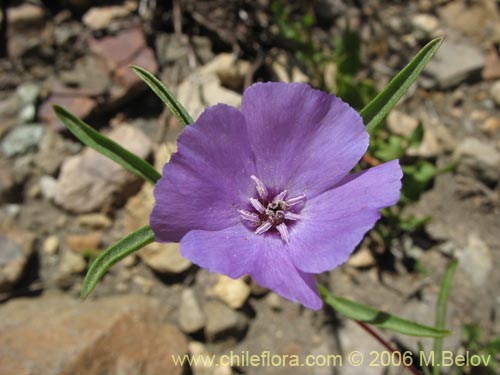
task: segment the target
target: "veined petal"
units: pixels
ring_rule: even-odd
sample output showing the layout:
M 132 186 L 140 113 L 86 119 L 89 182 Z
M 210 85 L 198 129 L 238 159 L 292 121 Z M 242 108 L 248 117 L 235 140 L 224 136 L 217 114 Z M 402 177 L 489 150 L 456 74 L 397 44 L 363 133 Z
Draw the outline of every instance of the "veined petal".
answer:
M 335 96 L 313 89 L 309 85 L 300 83 L 269 83 L 255 83 L 244 92 L 241 110 L 247 121 L 248 131 L 252 148 L 256 156 L 257 174 L 267 187 L 277 193 L 285 188 L 290 192 L 289 196 L 305 193 L 309 199 L 335 186 L 355 165 L 366 151 L 368 144 L 368 136 L 360 116 L 347 104 Z
M 150 218 L 150 223 L 158 242 L 178 242 L 188 231 L 196 229 L 215 230 L 226 228 L 241 220 L 236 208 L 247 206 L 248 196 L 253 193 L 255 186 L 250 176 L 255 174 L 254 154 L 250 147 L 244 116 L 236 109 L 223 104 L 206 109 L 195 123 L 187 127 L 178 139 L 178 151 L 172 155 L 171 160 L 164 167 L 162 177 L 155 186 L 154 192 L 156 203 Z
M 305 272 L 318 273 L 331 269 L 345 262 L 349 256 L 360 242 L 367 231 L 371 229 L 380 217 L 379 209 L 395 204 L 399 200 L 400 194 L 402 171 L 396 159 L 373 168 L 348 176 L 339 185 L 307 202 L 306 206 L 301 213 L 303 220 L 299 221 L 292 227 L 290 249 L 291 256 L 296 267 Z
M 192 230 L 181 239 L 180 250 L 182 255 L 198 265 L 212 272 L 221 273 L 233 278 L 237 278 L 247 274 L 251 275 L 258 284 L 274 291 L 285 298 L 316 310 L 322 307 L 322 303 L 317 290 L 314 275 L 302 272 L 294 266 L 285 245 L 276 232 L 276 236 L 260 236 L 253 233 L 240 224 L 218 231 Z

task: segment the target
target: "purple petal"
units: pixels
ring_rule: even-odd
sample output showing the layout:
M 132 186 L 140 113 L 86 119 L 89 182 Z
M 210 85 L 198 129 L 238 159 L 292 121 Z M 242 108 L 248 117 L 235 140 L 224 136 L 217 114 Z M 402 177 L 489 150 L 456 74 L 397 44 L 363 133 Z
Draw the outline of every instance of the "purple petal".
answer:
M 349 256 L 362 239 L 365 233 L 372 228 L 380 216 L 379 210 L 397 203 L 400 195 L 402 172 L 397 159 L 347 177 L 336 187 L 307 202 L 301 213 L 303 220 L 297 221 L 295 225 L 290 228 L 290 253 L 296 267 L 305 272 L 312 273 L 318 273 L 332 269 L 346 261 Z
M 150 218 L 150 222 L 157 242 L 178 242 L 188 231 L 196 229 L 215 230 L 226 228 L 241 221 L 237 209 L 248 205 L 248 196 L 253 193 L 255 186 L 250 176 L 255 174 L 254 156 L 250 146 L 244 118 L 237 109 L 224 105 L 218 105 L 206 109 L 195 123 L 187 127 L 178 139 L 178 151 L 172 155 L 170 162 L 165 165 L 162 177 L 155 186 L 154 192 L 156 203 Z
M 256 156 L 257 175 L 275 194 L 287 188 L 290 196 L 306 193 L 308 200 L 332 187 L 348 174 L 365 152 L 368 146 L 368 137 L 361 118 L 351 107 L 336 97 L 314 89 L 306 84 L 296 83 L 269 83 L 254 84 L 244 92 L 241 110 L 247 121 L 248 130 L 252 147 Z
M 237 278 L 247 274 L 251 275 L 257 283 L 274 291 L 283 297 L 295 302 L 298 302 L 309 308 L 317 310 L 321 308 L 322 303 L 317 290 L 314 275 L 302 272 L 295 267 L 292 262 L 285 246 L 279 236 L 256 235 L 240 224 L 218 231 L 210 231 L 196 230 L 188 232 L 181 240 L 181 254 L 196 264 L 212 272 L 221 273 L 233 278 Z

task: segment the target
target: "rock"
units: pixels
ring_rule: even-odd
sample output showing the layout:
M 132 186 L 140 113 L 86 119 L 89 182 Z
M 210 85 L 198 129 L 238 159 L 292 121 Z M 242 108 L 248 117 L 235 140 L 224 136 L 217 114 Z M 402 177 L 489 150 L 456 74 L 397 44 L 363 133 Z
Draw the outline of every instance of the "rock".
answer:
M 142 289 L 142 293 L 146 294 L 150 294 L 151 293 L 153 289 L 155 284 L 153 280 L 143 277 L 139 275 L 135 275 L 132 279 L 132 281 Z
M 21 278 L 24 272 L 29 260 L 33 253 L 34 237 L 31 233 L 24 232 L 20 232 L 13 228 L 1 228 L 6 229 L 4 233 L 0 232 L 0 292 L 9 292 Z
M 80 215 L 77 219 L 77 224 L 83 227 L 95 229 L 106 229 L 112 226 L 112 222 L 110 218 L 104 214 L 98 213 L 92 213 L 88 214 Z
M 197 299 L 195 293 L 192 288 L 184 289 L 181 295 L 181 300 L 178 315 L 179 316 L 178 321 L 181 329 L 185 332 L 190 334 L 199 331 L 204 328 L 206 320 L 204 313 L 201 309 Z
M 369 267 L 376 265 L 376 261 L 371 251 L 366 247 L 362 247 L 356 252 L 348 259 L 346 264 L 352 267 L 358 268 L 362 268 Z
M 251 68 L 250 62 L 238 59 L 236 55 L 227 53 L 221 53 L 208 65 L 214 65 L 216 73 L 222 85 L 236 91 L 242 90 L 244 84 L 244 80 Z
M 55 202 L 66 210 L 78 213 L 85 213 L 94 211 L 108 204 L 115 202 L 117 198 L 129 195 L 140 182 L 139 178 L 116 163 L 95 151 L 87 147 L 80 154 L 68 159 L 63 163 L 55 191 Z M 123 147 L 143 158 L 147 157 L 151 151 L 151 142 L 142 132 L 124 123 L 110 131 L 108 136 Z
M 387 118 L 387 125 L 390 131 L 395 134 L 407 137 L 410 136 L 417 127 L 419 122 L 417 119 L 398 110 L 392 110 L 389 114 Z
M 42 248 L 44 252 L 50 255 L 54 255 L 58 252 L 59 246 L 59 238 L 55 235 L 51 235 L 45 239 L 43 243 Z
M 45 176 L 41 176 L 39 183 L 40 190 L 42 195 L 45 199 L 49 200 L 53 199 L 55 190 L 55 187 L 57 183 L 57 180 L 51 176 L 43 175 Z
M 58 286 L 63 289 L 67 289 L 71 287 L 73 283 L 74 279 L 74 275 L 78 275 L 84 272 L 87 268 L 87 263 L 81 255 L 69 250 L 65 250 L 62 254 L 56 275 L 55 276 L 55 281 Z
M 209 358 L 209 357 L 214 355 L 209 352 L 205 345 L 200 342 L 194 341 L 189 343 L 188 348 L 192 358 L 196 358 L 191 366 L 191 370 L 194 375 L 232 375 L 232 370 L 229 364 L 219 363 L 215 365 L 208 365 L 203 359 Z
M 500 80 L 499 80 L 492 84 L 492 85 L 490 89 L 490 95 L 493 100 L 498 107 L 500 107 Z
M 20 107 L 19 97 L 10 92 L 4 99 L 0 101 L 0 138 L 10 129 L 17 123 L 17 118 Z
M 120 5 L 99 7 L 94 7 L 89 9 L 84 15 L 82 19 L 83 23 L 88 27 L 93 30 L 98 30 L 107 28 L 113 21 L 120 20 L 125 18 L 135 11 L 137 3 L 133 1 L 126 1 L 124 5 Z
M 271 291 L 265 298 L 266 303 L 275 311 L 278 311 L 282 310 L 283 306 L 283 301 L 281 297 L 275 293 Z
M 124 30 L 116 35 L 111 35 L 98 39 L 92 38 L 89 43 L 91 51 L 96 55 L 104 60 L 110 72 L 113 72 L 113 79 L 115 83 L 111 88 L 108 106 L 112 108 L 135 96 L 148 88 L 139 77 L 130 69 L 129 65 L 135 65 L 140 66 L 154 74 L 158 71 L 158 66 L 152 50 L 147 46 L 143 30 L 139 27 L 134 27 L 129 29 Z
M 44 126 L 36 124 L 24 125 L 18 126 L 11 130 L 2 140 L 1 147 L 3 154 L 7 157 L 11 157 L 17 155 L 24 154 L 31 151 L 36 150 L 44 134 Z
M 0 374 L 99 374 L 116 375 L 137 374 L 160 375 L 182 375 L 183 368 L 172 363 L 172 355 L 181 357 L 187 353 L 187 339 L 173 326 L 164 322 L 168 312 L 157 300 L 136 295 L 120 297 L 109 297 L 104 300 L 85 302 L 61 296 L 46 296 L 35 299 L 16 299 L 2 306 L 0 310 L 0 344 L 2 355 L 0 363 Z
M 475 79 L 480 77 L 480 73 L 484 65 L 485 58 L 481 50 L 474 46 L 463 42 L 456 42 L 449 40 L 445 40 L 436 54 L 424 70 L 424 74 L 433 79 L 434 85 L 441 89 L 450 89 L 465 81 Z
M 100 231 L 97 231 L 84 234 L 74 234 L 66 236 L 66 242 L 70 249 L 74 252 L 83 255 L 87 253 L 96 253 L 98 250 L 102 239 L 103 233 Z
M 15 7 L 7 7 L 7 15 L 8 23 L 9 27 L 14 28 L 20 29 L 25 28 L 31 28 L 34 26 L 38 26 L 43 24 L 45 20 L 45 14 L 44 9 L 39 6 L 33 4 L 25 3 Z
M 459 261 L 459 265 L 473 283 L 480 288 L 486 284 L 490 278 L 490 273 L 493 267 L 493 260 L 491 251 L 488 245 L 478 236 L 474 234 L 469 234 L 466 248 L 459 249 L 456 255 Z
M 91 54 L 89 54 L 77 59 L 70 70 L 60 71 L 59 78 L 62 82 L 54 81 L 52 89 L 61 94 L 66 93 L 69 95 L 78 95 L 91 96 L 95 97 L 103 94 L 108 90 L 111 85 L 111 81 L 110 72 L 104 60 Z
M 70 141 L 66 141 L 51 127 L 46 128 L 44 136 L 40 142 L 37 156 L 35 159 L 35 164 L 43 170 L 47 174 L 51 176 L 55 175 L 62 163 L 71 153 L 80 151 L 82 147 L 80 143 L 74 143 Z
M 482 72 L 482 79 L 487 80 L 500 79 L 500 54 L 497 48 L 493 45 L 492 45 L 488 54 L 485 61 L 485 66 Z
M 496 117 L 491 116 L 486 119 L 479 127 L 481 131 L 490 136 L 493 137 L 499 132 L 500 128 L 500 119 Z
M 227 336 L 236 336 L 242 333 L 247 327 L 248 323 L 242 315 L 234 311 L 221 302 L 217 301 L 209 301 L 203 305 L 206 318 L 205 334 L 208 340 L 212 341 L 225 338 Z
M 321 21 L 330 23 L 338 17 L 346 13 L 348 7 L 344 0 L 319 0 L 314 2 L 314 8 L 315 14 Z
M 245 283 L 243 279 L 232 279 L 224 275 L 217 275 L 217 281 L 216 285 L 212 288 L 212 293 L 230 307 L 234 309 L 241 308 L 244 304 L 249 296 L 251 291 L 250 287 Z
M 174 243 L 166 244 L 157 243 L 156 242 L 147 246 L 137 253 L 141 260 L 152 269 L 159 273 L 176 274 L 184 272 L 191 266 L 191 262 L 180 255 L 179 244 Z M 139 193 L 135 196 L 129 199 L 125 207 L 126 214 L 124 227 L 126 233 L 133 231 L 149 222 L 149 216 L 153 208 L 154 204 L 153 186 L 149 184 L 144 184 Z M 176 146 L 172 144 L 162 147 L 160 152 L 157 152 L 156 163 L 156 168 L 160 170 L 163 165 L 169 158 L 171 153 L 175 150 Z
M 39 85 L 32 83 L 25 83 L 17 87 L 16 92 L 19 99 L 20 107 L 19 119 L 21 123 L 31 123 L 35 121 L 36 113 L 36 106 L 38 98 L 41 92 L 41 89 Z
M 494 185 L 500 178 L 500 152 L 495 149 L 496 148 L 478 140 L 478 139 L 469 137 L 462 141 L 458 146 L 454 154 L 454 159 L 459 161 L 458 169 L 460 173 L 472 176 L 479 179 L 488 185 Z
M 286 53 L 279 52 L 270 62 L 271 68 L 278 81 L 287 82 L 303 82 L 308 83 L 309 79 L 292 60 Z
M 16 184 L 15 175 L 14 171 L 11 165 L 5 160 L 0 160 L 0 202 L 7 201 L 12 196 L 14 192 L 14 188 Z
M 221 58 L 216 58 L 206 65 L 199 68 L 196 73 L 191 75 L 182 82 L 178 88 L 177 98 L 185 107 L 187 111 L 195 120 L 201 114 L 206 107 L 221 103 L 237 107 L 241 104 L 241 95 L 222 86 L 222 84 L 217 74 L 218 64 Z M 223 56 L 222 59 L 227 58 Z
M 422 33 L 424 38 L 427 38 L 435 36 L 435 33 L 439 26 L 439 19 L 433 15 L 421 13 L 422 14 L 417 14 L 413 16 L 411 22 L 414 29 Z
M 69 95 L 66 93 L 60 94 L 54 93 L 49 96 L 47 100 L 43 102 L 39 109 L 39 117 L 41 121 L 52 126 L 58 130 L 67 129 L 58 119 L 53 109 L 53 105 L 59 105 L 77 117 L 84 120 L 92 113 L 97 104 L 95 100 L 86 96 L 76 95 L 78 96 Z
M 174 63 L 179 60 L 184 59 L 186 64 L 188 63 L 187 58 L 187 49 L 188 47 L 184 41 L 175 34 L 157 33 L 155 41 L 156 51 L 158 59 L 160 66 L 164 67 L 168 64 Z

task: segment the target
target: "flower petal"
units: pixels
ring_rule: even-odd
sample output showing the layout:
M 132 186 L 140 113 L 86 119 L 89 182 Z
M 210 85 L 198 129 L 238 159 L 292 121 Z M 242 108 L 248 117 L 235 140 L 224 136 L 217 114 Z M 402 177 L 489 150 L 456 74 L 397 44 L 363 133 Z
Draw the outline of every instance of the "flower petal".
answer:
M 236 109 L 222 104 L 206 109 L 195 123 L 187 127 L 178 139 L 178 151 L 172 155 L 171 160 L 164 167 L 162 177 L 155 186 L 154 192 L 156 203 L 150 218 L 150 222 L 157 242 L 179 242 L 183 235 L 193 229 L 216 230 L 226 228 L 240 221 L 237 209 L 248 205 L 248 197 L 256 188 L 250 176 L 255 174 L 254 154 L 250 147 L 244 116 Z
M 237 278 L 249 273 L 257 283 L 274 291 L 283 297 L 295 302 L 298 302 L 309 308 L 317 310 L 323 305 L 317 290 L 314 275 L 305 273 L 297 269 L 292 262 L 285 246 L 279 236 L 265 235 L 256 235 L 242 225 L 237 225 L 218 231 L 211 231 L 195 230 L 188 233 L 182 238 L 180 246 L 182 255 L 194 263 L 215 273 L 221 273 L 233 278 Z
M 394 160 L 347 177 L 336 187 L 307 202 L 301 213 L 303 220 L 297 221 L 295 225 L 291 227 L 290 238 L 290 253 L 296 267 L 305 272 L 318 273 L 331 269 L 345 262 L 354 249 L 360 242 L 367 231 L 371 229 L 380 217 L 379 209 L 395 204 L 399 200 L 400 194 L 402 171 L 397 160 Z
M 331 188 L 347 175 L 366 151 L 368 144 L 368 136 L 360 116 L 347 104 L 335 96 L 313 89 L 306 84 L 296 83 L 268 83 L 255 83 L 244 92 L 241 110 L 247 121 L 248 131 L 252 147 L 256 156 L 257 176 L 276 194 L 285 189 L 289 191 L 291 196 L 305 193 L 309 199 L 322 192 Z

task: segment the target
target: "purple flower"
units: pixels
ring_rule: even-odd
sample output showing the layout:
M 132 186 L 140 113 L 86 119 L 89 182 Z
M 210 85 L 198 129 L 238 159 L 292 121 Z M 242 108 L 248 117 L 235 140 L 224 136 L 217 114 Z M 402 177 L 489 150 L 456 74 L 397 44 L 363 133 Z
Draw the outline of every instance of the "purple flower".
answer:
M 360 116 L 348 105 L 336 97 L 297 83 L 257 83 L 248 88 L 243 95 L 241 110 L 221 104 L 206 109 L 195 123 L 187 127 L 178 139 L 178 150 L 166 165 L 154 191 L 156 202 L 150 222 L 158 242 L 180 242 L 181 254 L 203 268 L 235 278 L 248 274 L 259 284 L 272 290 L 284 297 L 313 309 L 319 309 L 322 305 L 313 274 L 330 270 L 346 261 L 364 235 L 380 217 L 379 209 L 395 204 L 399 200 L 402 172 L 397 160 L 354 174 L 349 173 L 367 150 L 369 138 Z

